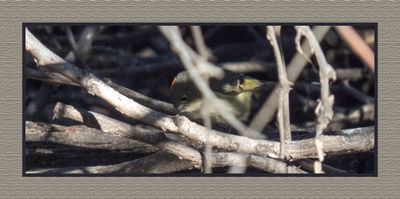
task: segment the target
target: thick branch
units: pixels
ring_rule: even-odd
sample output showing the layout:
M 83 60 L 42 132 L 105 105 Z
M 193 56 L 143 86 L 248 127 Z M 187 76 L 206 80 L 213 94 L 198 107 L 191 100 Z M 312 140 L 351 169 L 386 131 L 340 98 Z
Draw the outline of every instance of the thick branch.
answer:
M 213 168 L 219 166 L 223 167 L 230 166 L 246 167 L 250 166 L 270 173 L 307 173 L 307 172 L 294 166 L 290 166 L 286 163 L 272 158 L 264 157 L 253 155 L 242 154 L 236 153 L 214 153 L 211 160 Z M 242 160 L 245 159 L 245 161 Z
M 277 158 L 279 157 L 280 146 L 280 142 L 256 139 L 240 136 L 221 133 L 217 131 L 208 129 L 199 125 L 195 125 L 183 116 L 176 116 L 175 121 L 179 128 L 180 132 L 189 138 L 197 141 L 201 143 L 206 143 L 219 148 L 237 152 Z M 339 131 L 333 136 L 322 135 L 320 139 L 324 146 L 324 151 L 328 154 L 341 154 L 370 151 L 374 148 L 374 127 L 366 127 L 364 128 L 352 129 Z M 317 154 L 314 139 L 305 139 L 307 140 L 293 141 L 289 142 L 286 147 L 285 159 L 301 159 L 315 157 Z
M 103 81 L 110 86 L 122 94 L 144 105 L 157 110 L 170 114 L 176 114 L 177 110 L 173 106 L 172 104 L 155 99 L 146 96 L 138 92 L 129 89 L 113 82 L 107 78 L 103 78 Z M 80 86 L 80 85 L 58 73 L 39 70 L 33 69 L 25 66 L 24 70 L 27 78 L 48 82 L 76 86 Z
M 157 148 L 145 143 L 123 137 L 117 136 L 84 126 L 80 125 L 67 127 L 53 124 L 51 125 L 41 123 L 37 123 L 26 121 L 25 128 L 26 142 L 42 142 L 62 144 L 93 149 L 121 150 L 128 150 L 133 151 L 138 150 L 138 152 L 153 152 L 157 151 Z
M 101 114 L 88 111 L 75 109 L 74 107 L 60 103 L 57 103 L 54 112 L 54 117 L 59 118 L 63 117 L 77 121 L 89 126 L 96 124 L 96 128 L 98 128 L 107 133 L 116 134 L 122 136 L 140 140 L 147 143 L 155 146 L 162 150 L 172 153 L 179 157 L 189 160 L 193 163 L 195 167 L 200 167 L 201 161 L 201 157 L 200 153 L 196 150 L 183 144 L 167 139 L 161 132 L 157 132 L 151 131 L 142 127 L 132 126 L 126 123 L 119 121 L 113 119 Z
M 114 174 L 123 175 L 147 173 L 169 173 L 188 170 L 192 169 L 193 167 L 192 163 L 188 161 L 179 159 L 177 156 L 163 152 L 158 152 L 158 153 L 134 160 L 114 165 L 81 167 L 58 168 L 40 169 L 32 169 L 26 172 L 29 174 Z M 247 157 L 247 155 L 234 153 L 214 153 L 210 159 L 212 167 L 243 166 L 243 167 L 250 166 L 271 173 L 285 173 L 287 169 L 286 163 L 274 159 L 257 156 L 252 155 L 248 157 L 248 163 L 242 164 L 241 158 Z M 308 173 L 303 170 L 293 166 L 289 166 L 288 168 L 291 173 L 303 174 Z
M 77 67 L 67 62 L 49 50 L 26 29 L 26 48 L 35 58 L 39 67 L 45 68 L 49 70 L 57 72 L 70 79 L 84 88 L 91 94 L 99 97 L 115 107 L 120 112 L 127 116 L 161 128 L 175 132 L 177 131 L 177 127 L 173 122 L 171 117 L 162 113 L 150 109 L 138 103 L 119 93 L 103 82 L 92 74 L 86 72 L 81 70 Z
M 96 128 L 104 132 L 114 134 L 120 136 L 125 137 L 152 144 L 153 143 L 157 143 L 161 141 L 165 140 L 165 135 L 160 131 L 156 129 L 148 128 L 139 125 L 133 126 L 124 122 L 119 121 L 108 117 L 104 115 L 93 112 L 80 109 L 75 109 L 74 107 L 67 105 L 58 102 L 54 108 L 54 113 L 53 118 L 56 119 L 62 118 L 62 117 L 74 120 L 84 124 L 89 127 Z
M 179 159 L 177 156 L 163 152 L 157 152 L 157 153 L 141 158 L 119 164 L 103 166 L 74 167 L 64 168 L 35 169 L 30 170 L 25 173 L 30 174 L 108 174 L 127 175 L 131 174 L 154 173 L 169 173 L 189 170 L 194 167 L 191 162 Z

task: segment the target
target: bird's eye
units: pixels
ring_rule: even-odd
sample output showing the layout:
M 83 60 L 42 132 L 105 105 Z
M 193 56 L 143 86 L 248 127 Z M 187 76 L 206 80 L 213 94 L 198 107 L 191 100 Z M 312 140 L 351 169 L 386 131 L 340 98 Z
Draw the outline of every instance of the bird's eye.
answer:
M 189 98 L 185 95 L 184 94 L 181 98 L 181 102 L 184 103 L 186 103 L 188 99 Z

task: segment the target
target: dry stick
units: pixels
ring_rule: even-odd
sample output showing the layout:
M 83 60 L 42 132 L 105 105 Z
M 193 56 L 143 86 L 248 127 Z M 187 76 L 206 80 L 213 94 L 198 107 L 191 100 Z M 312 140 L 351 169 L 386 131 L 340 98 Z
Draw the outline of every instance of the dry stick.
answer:
M 318 118 L 317 123 L 316 130 L 315 143 L 317 147 L 318 157 L 319 160 L 315 166 L 315 173 L 322 173 L 322 166 L 321 164 L 324 159 L 323 145 L 319 138 L 322 134 L 323 130 L 327 127 L 329 123 L 332 119 L 334 113 L 332 108 L 334 101 L 334 96 L 330 95 L 329 86 L 329 80 L 336 81 L 336 74 L 334 70 L 330 64 L 326 60 L 322 50 L 317 40 L 311 30 L 308 26 L 297 26 L 296 29 L 298 35 L 302 35 L 306 38 L 308 42 L 315 54 L 319 67 L 319 71 L 321 86 L 321 102 L 317 106 L 315 112 Z
M 211 59 L 212 55 L 209 51 L 204 42 L 201 30 L 202 29 L 198 26 L 191 26 L 192 33 L 194 38 L 197 50 L 199 52 L 200 56 L 207 60 Z M 210 106 L 210 102 L 205 98 L 203 100 L 204 103 L 202 107 L 202 115 L 204 123 L 204 126 L 211 129 L 211 122 L 209 112 L 208 110 Z M 204 169 L 205 173 L 211 173 L 211 163 L 209 159 L 211 158 L 212 149 L 210 145 L 209 147 L 206 143 L 204 153 L 205 154 Z M 239 162 L 239 165 L 232 165 L 228 172 L 229 173 L 235 172 L 236 173 L 244 173 L 244 171 L 246 167 L 241 167 Z M 241 157 L 242 162 L 246 162 L 247 158 Z M 203 77 L 206 81 L 208 84 L 208 80 L 207 77 Z
M 133 126 L 124 122 L 110 118 L 110 117 L 91 111 L 80 109 L 74 108 L 73 106 L 67 105 L 59 102 L 54 106 L 53 113 L 53 119 L 57 119 L 64 118 L 71 119 L 86 125 L 87 126 L 98 129 L 104 132 L 109 133 L 120 136 L 129 138 L 148 143 L 153 144 L 163 141 L 166 139 L 165 135 L 159 130 L 154 128 L 153 129 L 144 127 L 139 125 Z
M 66 127 L 58 125 L 51 125 L 27 121 L 26 126 L 26 141 L 31 142 L 50 142 L 90 148 L 128 151 L 138 153 L 152 153 L 159 150 L 154 146 L 121 137 L 117 137 L 111 134 L 82 126 L 74 126 Z M 164 164 L 168 158 L 156 156 L 159 157 L 158 162 L 147 162 L 145 166 L 138 164 L 132 164 L 141 160 L 139 159 L 120 164 L 107 166 L 86 167 L 39 169 L 30 170 L 26 173 L 79 173 L 86 171 L 89 173 L 100 173 L 104 174 L 109 173 L 127 174 L 148 172 L 170 172 L 188 169 L 194 167 L 190 161 L 180 160 L 173 160 Z M 252 160 L 248 165 L 272 173 L 282 173 L 286 164 L 280 161 L 271 158 L 256 156 L 251 156 Z M 235 165 L 239 164 L 238 157 L 242 157 L 243 155 L 232 153 L 214 153 L 210 159 L 212 167 L 222 167 Z M 121 130 L 119 134 L 126 135 L 130 129 L 121 129 L 118 125 L 118 123 L 111 123 L 103 118 L 98 121 L 112 124 L 102 128 L 103 131 L 110 132 L 117 128 Z M 183 169 L 180 165 L 186 165 Z M 172 155 L 165 154 L 167 157 Z M 66 112 L 70 111 L 68 107 Z M 58 149 L 56 153 L 61 152 Z M 145 157 L 146 161 L 149 158 Z M 175 168 L 177 170 L 171 170 Z
M 280 143 L 275 141 L 261 140 L 253 139 L 246 137 L 221 133 L 217 131 L 208 129 L 199 125 L 194 125 L 185 117 L 176 117 L 175 121 L 178 126 L 181 133 L 188 137 L 201 143 L 209 142 L 209 144 L 218 148 L 225 149 L 232 151 L 270 157 L 279 159 Z M 368 151 L 374 148 L 374 127 L 367 127 L 365 128 L 351 129 L 339 131 L 341 133 L 348 131 L 355 133 L 356 134 L 347 134 L 332 136 L 321 136 L 321 140 L 324 144 L 325 153 L 334 154 L 352 153 L 356 151 Z M 314 139 L 305 139 L 307 140 L 292 141 L 288 143 L 286 148 L 285 159 L 291 160 L 317 157 L 317 153 Z M 198 134 L 202 131 L 201 135 Z
M 241 122 L 231 113 L 227 111 L 225 104 L 213 93 L 204 80 L 200 74 L 211 75 L 218 77 L 223 77 L 223 70 L 213 65 L 205 60 L 194 52 L 183 40 L 179 31 L 178 27 L 174 26 L 159 26 L 160 30 L 169 41 L 173 49 L 177 53 L 181 60 L 190 77 L 203 96 L 213 103 L 214 107 L 221 117 L 241 134 L 249 137 L 258 138 L 265 138 L 265 136 L 258 132 L 248 128 Z
M 101 124 L 100 130 L 104 132 L 115 134 L 126 137 L 132 138 L 136 138 L 140 141 L 142 141 L 158 146 L 156 142 L 161 141 L 156 134 L 156 138 L 150 137 L 150 135 L 147 137 L 143 137 L 143 132 L 148 130 L 132 126 L 123 122 L 118 121 L 103 115 L 89 111 L 82 110 L 78 110 L 71 106 L 58 103 L 55 109 L 55 116 L 58 118 L 62 117 L 74 120 L 85 124 L 86 125 L 91 125 L 90 119 L 83 120 L 83 118 L 89 114 L 92 114 L 93 119 L 97 120 L 97 124 Z M 280 173 L 284 170 L 283 167 L 287 164 L 280 161 L 269 158 L 257 156 L 250 156 L 250 161 L 249 165 L 269 172 Z M 210 152 L 208 160 L 209 167 L 222 166 L 226 166 L 243 165 L 243 161 L 240 163 L 239 158 L 243 159 L 247 154 L 239 155 L 235 155 L 234 153 L 224 154 L 212 154 L 212 156 Z M 176 155 L 180 157 L 187 152 L 180 151 L 178 154 L 174 153 Z M 197 162 L 202 161 L 193 159 L 192 158 L 191 162 Z M 175 144 L 166 145 L 165 143 L 160 146 L 170 146 Z M 236 160 L 232 163 L 229 163 L 232 159 Z M 304 173 L 299 170 L 295 173 Z M 216 166 L 215 160 L 219 163 Z M 189 158 L 184 156 L 184 160 Z M 167 147 L 167 151 L 169 151 Z
M 71 119 L 82 123 L 89 126 L 91 125 L 91 120 L 96 120 L 98 124 L 102 125 L 98 128 L 103 132 L 109 133 L 125 137 L 134 138 L 139 140 L 156 146 L 179 157 L 189 160 L 193 163 L 198 163 L 202 161 L 199 156 L 194 153 L 190 153 L 187 151 L 179 149 L 185 149 L 185 147 L 170 140 L 162 140 L 166 138 L 157 136 L 157 132 L 153 133 L 153 136 L 149 134 L 148 137 L 142 134 L 149 130 L 140 127 L 132 126 L 123 122 L 118 121 L 98 113 L 90 112 L 92 111 L 79 110 L 71 106 L 60 103 L 57 103 L 54 113 L 56 118 L 62 118 L 60 117 Z M 280 172 L 284 169 L 282 167 L 286 165 L 284 162 L 270 158 L 257 156 L 252 156 L 253 160 L 250 165 L 268 172 Z M 222 166 L 234 166 L 238 161 L 239 155 L 235 155 L 235 153 L 229 153 L 229 155 L 215 154 L 209 153 L 210 156 L 207 160 L 208 167 Z M 228 160 L 233 158 L 231 157 L 236 157 L 234 164 L 230 164 Z M 91 115 L 92 119 L 87 119 L 88 115 Z M 218 165 L 213 161 L 218 159 Z M 199 165 L 194 164 L 193 166 L 199 168 Z M 239 156 L 242 157 L 247 156 L 244 154 Z M 175 150 L 171 150 L 172 146 Z M 241 165 L 244 163 L 239 163 L 237 164 Z M 161 141 L 161 144 L 156 143 Z
M 80 85 L 63 76 L 58 73 L 51 72 L 39 70 L 28 67 L 24 67 L 24 71 L 27 78 L 42 81 L 58 84 L 62 84 L 74 86 L 78 86 Z
M 290 87 L 292 83 L 288 81 L 287 77 L 286 70 L 281 52 L 275 35 L 274 26 L 267 26 L 267 38 L 270 42 L 271 46 L 273 47 L 275 58 L 277 63 L 277 67 L 279 80 L 279 87 L 280 85 L 279 92 L 278 114 L 277 116 L 279 125 L 280 139 L 281 147 L 280 154 L 280 158 L 283 158 L 285 149 L 286 142 L 291 141 L 290 119 L 289 108 L 289 95 Z
M 219 153 L 213 153 L 211 162 L 212 162 L 213 167 L 218 167 L 235 166 L 245 168 L 249 166 L 271 173 L 285 173 L 288 169 L 292 173 L 302 174 L 309 173 L 294 166 L 288 166 L 285 162 L 271 158 L 252 155 L 236 153 L 221 152 Z M 247 161 L 243 161 L 244 158 Z
M 162 70 L 181 70 L 182 64 L 179 59 L 171 58 L 172 59 L 165 60 L 159 61 L 161 62 L 147 64 L 124 67 L 119 67 L 99 69 L 93 69 L 94 73 L 100 75 L 100 76 L 113 75 L 120 73 L 127 75 L 141 75 L 155 72 L 159 72 Z M 219 64 L 225 69 L 238 73 L 265 72 L 276 67 L 276 64 L 267 62 L 260 61 L 252 61 L 230 62 L 223 63 Z
M 113 82 L 107 78 L 103 78 L 103 81 L 117 91 L 126 96 L 147 106 L 154 109 L 170 114 L 175 114 L 178 112 L 172 104 L 155 99 L 146 96 L 138 92 L 129 89 Z M 24 68 L 26 77 L 32 79 L 54 83 L 60 84 L 64 84 L 74 86 L 80 86 L 80 85 L 58 73 L 53 72 L 49 72 L 41 70 L 38 70 L 27 67 Z
M 375 69 L 375 64 L 374 53 L 368 45 L 358 34 L 354 29 L 353 27 L 349 26 L 335 26 L 335 29 L 355 53 L 363 62 L 367 64 L 368 67 L 373 73 Z
M 119 111 L 127 116 L 161 128 L 167 130 L 174 132 L 178 132 L 179 127 L 175 125 L 172 117 L 145 107 L 130 99 L 114 90 L 92 74 L 86 73 L 75 66 L 67 62 L 49 50 L 42 44 L 26 29 L 26 48 L 35 58 L 39 67 L 43 67 L 57 72 L 77 83 L 87 90 L 90 94 L 98 96 L 113 106 Z M 178 153 L 175 151 L 180 151 L 187 152 L 187 155 L 194 157 L 199 160 L 201 156 L 196 150 L 192 150 L 188 147 L 184 146 L 176 146 L 169 143 L 160 143 L 161 147 L 168 148 L 169 152 L 174 153 Z M 202 163 L 200 162 L 195 162 L 196 166 Z
M 212 173 L 211 157 L 212 151 L 212 147 L 208 144 L 208 140 L 205 144 L 204 149 L 204 154 L 203 165 L 204 173 Z M 204 102 L 201 109 L 201 114 L 204 122 L 204 126 L 210 129 L 212 128 L 212 124 L 209 111 L 209 103 L 210 103 L 207 99 L 203 99 L 203 103 Z
M 260 72 L 267 73 L 265 72 L 272 73 L 276 73 L 276 63 L 265 62 L 257 60 L 257 61 L 253 60 L 255 61 L 232 62 L 226 62 L 221 64 L 221 65 L 224 69 L 232 71 L 238 73 L 251 73 Z M 345 80 L 356 81 L 364 77 L 364 69 L 363 69 L 359 67 L 355 67 L 351 68 L 341 68 L 335 69 L 337 74 L 337 79 L 340 80 Z M 315 71 L 312 69 L 304 69 L 307 70 L 311 70 Z M 308 75 L 311 72 L 307 72 Z
M 77 167 L 59 168 L 33 169 L 27 171 L 26 174 L 104 174 L 113 174 L 124 175 L 146 173 L 168 173 L 188 170 L 194 167 L 191 162 L 180 159 L 174 155 L 163 152 L 157 152 L 157 153 L 138 159 L 114 165 L 100 166 Z M 286 170 L 286 163 L 274 159 L 251 155 L 248 162 L 243 164 L 241 160 L 243 158 L 243 154 L 231 153 L 213 153 L 210 160 L 213 167 L 223 167 L 235 165 L 246 166 L 250 166 L 271 173 L 284 173 Z M 306 174 L 307 172 L 294 166 L 289 167 L 291 173 Z
M 277 158 L 280 146 L 279 142 L 253 139 L 246 137 L 222 133 L 218 131 L 208 129 L 191 121 L 183 116 L 178 116 L 172 117 L 147 108 L 126 97 L 115 91 L 107 85 L 91 74 L 85 73 L 75 66 L 67 62 L 49 50 L 42 44 L 26 29 L 26 48 L 35 58 L 39 66 L 59 73 L 79 84 L 90 93 L 99 97 L 112 105 L 123 114 L 129 117 L 174 133 L 181 134 L 191 139 L 200 143 L 207 143 L 218 148 L 225 149 L 232 151 L 270 157 Z M 338 154 L 369 151 L 374 148 L 374 127 L 369 127 L 360 129 L 349 129 L 355 134 L 336 136 L 322 136 L 321 140 L 326 143 L 325 150 L 326 153 Z M 315 157 L 316 154 L 314 140 L 293 141 L 287 145 L 287 159 L 297 159 Z
M 264 103 L 253 119 L 250 124 L 250 128 L 251 128 L 257 131 L 262 131 L 267 124 L 271 121 L 278 106 L 278 100 L 279 96 L 278 91 L 278 85 L 273 91 L 268 99 Z M 287 75 L 289 81 L 294 83 L 307 63 L 308 63 L 304 56 L 308 57 L 312 54 L 307 51 L 303 55 L 298 52 L 291 61 L 288 66 Z M 314 28 L 315 34 L 319 41 L 323 38 L 330 28 L 329 26 L 318 26 Z M 305 49 L 306 44 L 302 44 L 302 49 Z
M 54 113 L 56 118 L 62 118 L 60 117 L 71 119 L 82 123 L 86 125 L 91 126 L 92 124 L 91 120 L 96 120 L 99 125 L 102 125 L 98 128 L 103 132 L 110 133 L 125 137 L 134 138 L 144 142 L 152 144 L 156 146 L 162 146 L 161 149 L 165 150 L 169 152 L 168 148 L 162 148 L 162 147 L 175 145 L 177 144 L 172 143 L 168 145 L 164 143 L 165 144 L 159 145 L 156 143 L 163 140 L 156 133 L 155 137 L 150 135 L 146 136 L 142 134 L 149 130 L 140 127 L 132 126 L 123 122 L 118 121 L 98 113 L 90 112 L 92 111 L 79 110 L 71 106 L 62 104 L 63 103 L 57 103 Z M 274 172 L 282 173 L 283 169 L 282 167 L 286 165 L 286 163 L 266 157 L 252 156 L 254 160 L 249 164 L 254 167 L 270 172 Z M 230 153 L 230 156 L 223 156 L 209 153 L 208 161 L 208 167 L 214 167 L 216 166 L 213 160 L 218 159 L 219 164 L 217 165 L 232 166 L 236 165 L 236 164 L 243 165 L 243 163 L 238 163 L 239 155 L 234 155 L 234 153 Z M 188 152 L 182 151 L 177 151 L 180 153 L 173 153 L 176 155 L 185 159 L 189 159 L 191 157 L 200 157 L 198 156 L 183 156 Z M 226 159 L 232 159 L 232 156 L 236 160 L 234 164 L 229 164 L 229 160 L 222 161 L 223 157 Z M 199 162 L 202 160 L 192 158 L 190 162 Z M 246 155 L 244 154 L 239 156 L 243 159 Z M 92 119 L 88 119 L 88 115 L 91 115 Z M 195 167 L 199 167 L 198 165 L 194 165 Z
M 58 102 L 54 109 L 54 118 L 66 118 L 77 121 L 89 126 L 92 126 L 94 121 L 98 125 L 97 128 L 104 132 L 114 134 L 125 137 L 138 140 L 146 143 L 151 144 L 163 150 L 171 153 L 181 158 L 191 161 L 195 167 L 200 167 L 201 161 L 201 155 L 195 149 L 168 139 L 160 132 L 156 131 L 156 132 L 140 127 L 133 126 L 124 122 L 113 119 L 101 114 L 90 111 L 75 108 L 71 106 L 62 104 Z
M 148 97 L 140 93 L 127 88 L 113 82 L 109 79 L 107 78 L 103 78 L 103 81 L 110 86 L 120 93 L 144 105 L 157 110 L 164 112 L 168 114 L 175 114 L 179 112 L 174 108 L 172 104 L 162 101 Z
M 127 175 L 131 174 L 152 173 L 169 173 L 183 171 L 191 169 L 193 166 L 190 161 L 180 160 L 177 156 L 163 152 L 157 152 L 157 153 L 140 158 L 130 161 L 125 162 L 118 164 L 103 166 L 90 166 L 59 168 L 33 169 L 27 171 L 26 174 L 110 174 Z
M 157 148 L 151 145 L 124 137 L 117 136 L 112 134 L 103 132 L 96 129 L 81 125 L 73 126 L 64 126 L 52 124 L 36 123 L 27 120 L 25 127 L 25 135 L 26 137 L 25 142 L 35 142 L 54 143 L 63 145 L 70 146 L 80 147 L 88 149 L 96 149 L 115 150 L 128 151 L 140 153 L 153 153 L 157 151 Z
M 205 60 L 209 60 L 211 57 L 212 59 L 212 54 L 211 54 L 206 46 L 205 41 L 204 41 L 200 26 L 190 26 L 194 40 L 196 48 L 202 58 L 203 57 Z
M 261 72 L 265 72 L 273 70 L 275 70 L 276 66 L 276 64 L 271 62 L 266 62 L 259 60 L 255 61 L 248 61 L 234 62 L 230 62 L 222 63 L 221 65 L 224 69 L 232 71 L 238 73 L 246 73 Z
M 198 26 L 191 26 L 191 29 L 192 33 L 195 43 L 197 49 L 200 55 L 203 59 L 207 60 L 211 58 L 211 54 L 208 50 L 205 44 L 201 30 L 202 29 Z M 203 119 L 204 126 L 210 129 L 212 128 L 212 124 L 209 111 L 210 107 L 210 103 L 209 103 L 208 99 L 203 96 L 202 98 L 203 102 L 201 109 L 201 116 Z M 211 146 L 207 144 L 209 142 L 207 142 L 204 147 L 203 171 L 208 174 L 212 173 L 212 167 L 210 159 L 211 157 L 212 150 Z M 209 82 L 207 76 L 203 76 L 203 77 L 207 84 L 208 86 Z

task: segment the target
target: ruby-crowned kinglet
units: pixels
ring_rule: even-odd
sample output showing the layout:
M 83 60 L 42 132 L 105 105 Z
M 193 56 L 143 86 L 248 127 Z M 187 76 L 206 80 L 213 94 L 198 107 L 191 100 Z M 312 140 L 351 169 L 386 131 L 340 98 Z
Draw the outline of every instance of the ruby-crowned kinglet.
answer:
M 252 93 L 262 87 L 275 85 L 275 83 L 261 81 L 251 77 L 225 70 L 223 77 L 219 78 L 213 77 L 209 78 L 209 85 L 211 89 L 216 95 L 225 105 L 226 109 L 239 119 L 243 121 L 247 120 L 250 114 L 252 97 Z M 203 102 L 201 94 L 190 78 L 187 72 L 183 71 L 176 76 L 172 82 L 171 87 L 171 100 L 175 107 L 183 114 L 188 113 L 199 116 Z M 218 113 L 212 103 L 211 105 L 207 106 L 210 117 L 213 122 L 222 123 L 226 123 Z

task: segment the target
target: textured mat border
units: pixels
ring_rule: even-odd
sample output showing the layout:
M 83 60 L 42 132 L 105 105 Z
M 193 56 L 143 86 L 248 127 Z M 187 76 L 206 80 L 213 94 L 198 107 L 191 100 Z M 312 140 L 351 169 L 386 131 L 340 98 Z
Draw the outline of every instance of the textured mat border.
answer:
M 284 1 L 238 0 L 215 1 L 205 0 L 192 1 L 186 0 L 138 0 L 134 1 L 98 0 L 87 1 L 37 0 L 26 1 L 0 0 L 0 73 L 1 77 L 0 120 L 0 197 L 9 198 L 53 198 L 57 197 L 74 198 L 146 198 L 150 197 L 159 198 L 263 198 L 276 197 L 291 198 L 295 197 L 310 198 L 342 198 L 395 197 L 399 189 L 398 166 L 399 155 L 396 150 L 400 139 L 397 130 L 399 126 L 398 111 L 399 101 L 396 97 L 400 94 L 399 79 L 400 70 L 399 66 L 399 17 L 397 11 L 400 5 L 398 1 L 348 1 L 344 0 L 326 1 L 301 0 L 297 1 L 289 0 Z M 291 22 L 295 23 L 314 22 L 336 22 L 340 23 L 357 22 L 378 22 L 378 107 L 379 164 L 378 177 L 216 177 L 62 177 L 22 177 L 21 167 L 22 141 L 22 67 L 22 22 L 193 22 L 220 22 L 224 23 L 235 22 L 242 23 L 251 22 Z

